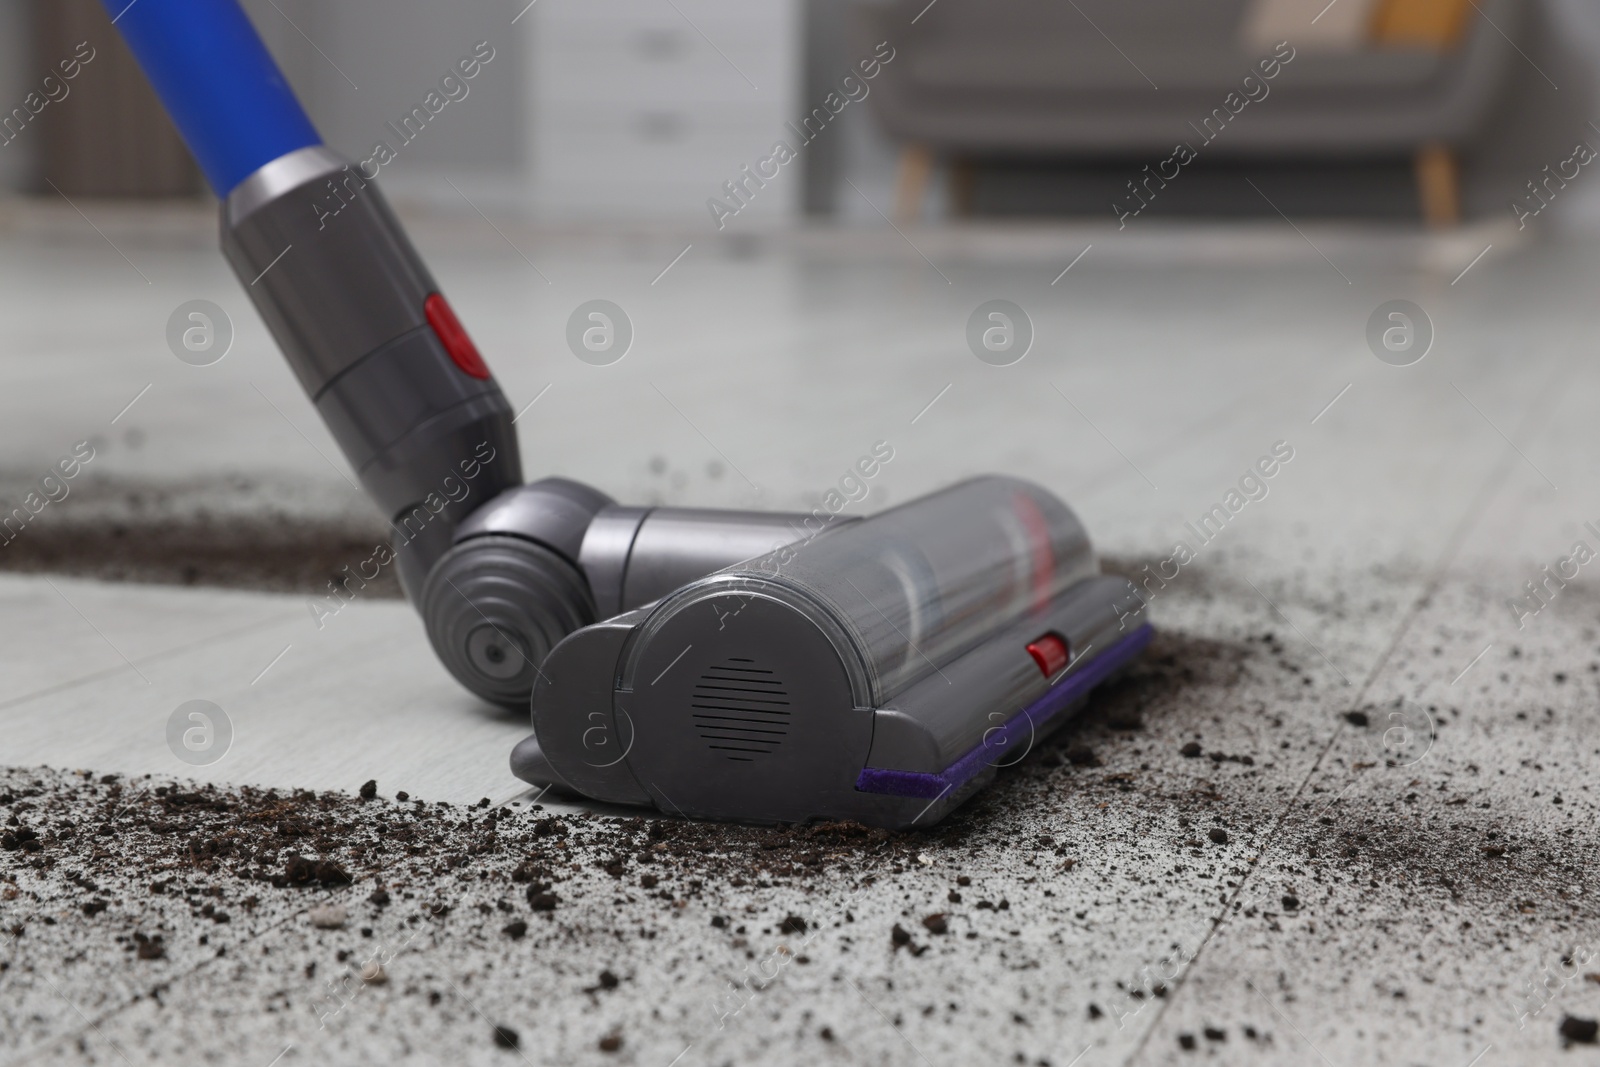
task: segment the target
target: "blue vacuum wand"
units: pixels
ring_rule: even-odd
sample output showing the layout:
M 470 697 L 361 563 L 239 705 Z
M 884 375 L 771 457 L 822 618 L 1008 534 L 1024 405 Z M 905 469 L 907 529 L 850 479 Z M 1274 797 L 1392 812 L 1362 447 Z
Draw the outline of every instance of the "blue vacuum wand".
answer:
M 1081 705 L 1086 693 L 1143 648 L 1151 635 L 1131 582 L 1101 577 L 1086 535 L 1071 511 L 1044 489 L 1010 478 L 979 478 L 863 521 L 834 515 L 623 507 L 595 489 L 558 477 L 524 485 L 510 405 L 371 177 L 324 145 L 236 0 L 104 0 L 220 200 L 222 250 L 362 484 L 390 523 L 400 580 L 444 665 L 469 689 L 491 702 L 532 710 L 535 733 L 512 753 L 512 769 L 526 780 L 608 800 L 700 816 L 780 822 L 832 816 L 894 827 L 934 823 Z M 331 194 L 346 205 L 334 217 L 323 206 Z

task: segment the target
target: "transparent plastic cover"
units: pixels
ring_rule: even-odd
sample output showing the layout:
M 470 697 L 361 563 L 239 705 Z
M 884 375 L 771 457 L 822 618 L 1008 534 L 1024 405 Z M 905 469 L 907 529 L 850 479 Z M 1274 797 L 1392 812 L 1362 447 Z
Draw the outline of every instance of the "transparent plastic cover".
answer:
M 1028 614 L 1043 612 L 1047 604 L 1069 586 L 1098 572 L 1086 532 L 1071 511 L 1048 491 L 1019 479 L 991 476 L 968 481 L 861 521 L 844 524 L 722 572 L 760 577 L 798 590 L 826 608 L 855 640 L 866 666 L 875 705 L 880 706 L 904 689 Z

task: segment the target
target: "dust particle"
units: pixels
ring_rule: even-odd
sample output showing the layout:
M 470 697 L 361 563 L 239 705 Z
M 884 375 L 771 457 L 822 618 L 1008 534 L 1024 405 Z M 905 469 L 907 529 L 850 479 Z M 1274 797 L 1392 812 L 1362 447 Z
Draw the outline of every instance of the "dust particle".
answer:
M 1600 1033 L 1600 1022 L 1594 1019 L 1587 1019 L 1568 1015 L 1563 1018 L 1558 1031 L 1566 1044 L 1596 1044 Z

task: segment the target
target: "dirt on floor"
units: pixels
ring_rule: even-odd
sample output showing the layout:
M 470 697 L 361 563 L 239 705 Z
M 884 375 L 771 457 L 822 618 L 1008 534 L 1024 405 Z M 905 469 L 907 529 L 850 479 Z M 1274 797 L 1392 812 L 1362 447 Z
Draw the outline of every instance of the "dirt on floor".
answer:
M 285 929 L 348 930 L 345 946 L 298 940 L 292 958 L 304 981 L 274 971 L 272 995 L 303 1019 L 329 974 L 384 981 L 370 944 L 427 929 L 457 948 L 453 982 L 506 973 L 592 999 L 633 981 L 654 991 L 630 1009 L 632 1022 L 547 1040 L 609 1054 L 643 1038 L 644 1011 L 683 1003 L 677 975 L 703 973 L 718 953 L 810 962 L 829 944 L 828 966 L 887 997 L 897 981 L 940 984 L 891 970 L 930 953 L 950 1006 L 925 1026 L 952 1050 L 973 1033 L 962 1017 L 1027 989 L 1019 972 L 1040 968 L 1056 990 L 1036 1025 L 986 1023 L 1000 1045 L 1119 1040 L 1126 1015 L 1167 999 L 1187 979 L 1114 981 L 1121 940 L 1140 930 L 1204 926 L 1179 954 L 1192 960 L 1218 929 L 1229 933 L 1220 958 L 1270 990 L 1238 1003 L 1209 1001 L 1205 982 L 1183 999 L 1205 1026 L 1175 1020 L 1157 1039 L 1173 1054 L 1222 1049 L 1272 1058 L 1302 1051 L 1284 1019 L 1351 996 L 1366 1029 L 1394 1037 L 1425 1004 L 1472 1003 L 1479 1015 L 1450 1023 L 1480 1048 L 1510 1003 L 1521 1004 L 1544 1049 L 1586 1044 L 1591 1012 L 1541 1013 L 1524 980 L 1530 945 L 1592 972 L 1600 907 L 1589 883 L 1600 856 L 1595 797 L 1580 772 L 1588 753 L 1582 707 L 1551 698 L 1597 682 L 1568 674 L 1586 624 L 1550 621 L 1540 638 L 1485 657 L 1481 675 L 1424 708 L 1431 747 L 1414 761 L 1391 744 L 1397 712 L 1388 698 L 1356 700 L 1305 641 L 1246 612 L 1227 577 L 1197 572 L 1145 655 L 1096 693 L 1079 719 L 1000 773 L 996 782 L 934 829 L 899 834 L 843 823 L 772 827 L 550 811 L 532 802 L 455 806 L 390 792 L 353 768 L 347 792 L 220 786 L 22 767 L 0 771 L 0 914 L 14 950 L 0 965 L 0 981 L 99 967 L 80 989 L 110 988 L 102 1013 L 122 1012 L 226 957 L 250 988 L 277 954 Z M 449 995 L 437 963 L 390 994 L 412 1019 L 399 1038 L 410 1042 Z M 1406 601 L 1382 575 L 1362 593 L 1318 608 L 1391 620 Z M 484 1049 L 513 1047 L 526 1021 L 468 1018 Z M 1453 591 L 1449 618 L 1474 618 L 1493 604 L 1492 591 Z M 26 1047 L 47 1049 L 53 1032 L 37 1012 L 17 1020 Z M 802 1020 L 804 1041 L 832 1045 L 839 1023 Z M 1303 617 L 1316 596 L 1289 588 L 1273 594 Z M 1031 943 L 1066 938 L 1071 951 Z M 809 940 L 824 921 L 832 941 Z M 1421 640 L 1413 657 L 1440 654 Z
M 352 486 L 342 493 L 308 487 L 300 481 L 238 476 L 183 482 L 159 482 L 87 473 L 74 482 L 64 500 L 39 504 L 35 515 L 19 504 L 39 488 L 19 472 L 0 469 L 0 517 L 10 520 L 0 530 L 0 572 L 59 574 L 108 581 L 245 589 L 316 596 L 328 593 L 328 583 L 343 578 L 342 568 L 356 568 L 387 540 L 380 517 Z M 363 596 L 398 597 L 402 594 L 392 568 L 386 568 L 363 589 Z
M 377 545 L 387 543 L 380 525 L 363 531 L 343 522 L 319 522 L 285 517 L 269 524 L 253 518 L 188 518 L 136 523 L 44 523 L 0 549 L 0 572 L 61 574 L 107 581 L 231 588 L 315 596 L 329 593 L 328 583 L 348 580 L 340 568 L 353 567 L 372 556 Z M 398 598 L 403 595 L 392 566 L 366 582 L 362 596 Z
M 169 891 L 189 894 L 196 922 L 227 922 L 226 909 L 253 909 L 263 896 L 360 883 L 372 886 L 372 902 L 385 905 L 399 889 L 446 910 L 468 885 L 515 901 L 506 914 L 559 910 L 564 900 L 610 878 L 666 902 L 715 897 L 752 885 L 824 883 L 843 873 L 858 881 L 915 871 L 926 852 L 981 854 L 996 843 L 1069 870 L 1085 851 L 1083 835 L 1019 834 L 1016 826 L 1055 822 L 1053 809 L 1119 802 L 1134 792 L 1151 807 L 1184 811 L 1173 852 L 1224 873 L 1241 862 L 1228 843 L 1274 837 L 1296 867 L 1317 867 L 1333 878 L 1361 879 L 1414 897 L 1440 890 L 1490 916 L 1514 899 L 1519 910 L 1557 921 L 1584 918 L 1593 904 L 1566 892 L 1600 861 L 1600 839 L 1552 834 L 1456 798 L 1446 799 L 1441 818 L 1414 819 L 1419 783 L 1388 774 L 1385 787 L 1308 822 L 1285 823 L 1282 803 L 1242 786 L 1273 748 L 1211 748 L 1199 733 L 1152 760 L 1143 739 L 1149 722 L 1174 714 L 1198 694 L 1224 695 L 1264 672 L 1297 677 L 1302 669 L 1274 632 L 1236 643 L 1162 632 L 1142 659 L 1096 694 L 1084 716 L 1010 768 L 973 801 L 933 829 L 897 833 L 841 822 L 769 827 L 658 818 L 546 814 L 540 806 L 464 807 L 383 792 L 374 780 L 346 793 L 240 788 L 15 767 L 0 772 L 0 875 L 14 936 L 66 905 L 91 918 L 115 909 L 88 930 L 131 939 L 141 932 L 140 902 Z M 1383 709 L 1347 713 L 1347 731 L 1371 730 Z M 1300 902 L 1282 894 L 1268 909 L 1294 911 Z M 1299 892 L 1309 899 L 1324 874 L 1314 873 Z M 1173 762 L 1210 780 L 1165 770 Z

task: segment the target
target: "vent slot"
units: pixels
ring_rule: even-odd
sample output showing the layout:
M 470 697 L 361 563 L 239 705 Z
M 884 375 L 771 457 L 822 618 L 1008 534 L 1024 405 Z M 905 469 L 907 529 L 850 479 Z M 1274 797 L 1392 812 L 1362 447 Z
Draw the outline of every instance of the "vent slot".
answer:
M 714 752 L 734 762 L 753 762 L 759 757 L 769 755 L 781 744 L 789 729 L 790 703 L 784 684 L 772 671 L 760 668 L 748 658 L 732 658 L 708 668 L 701 675 L 691 694 L 692 717 L 698 734 Z

